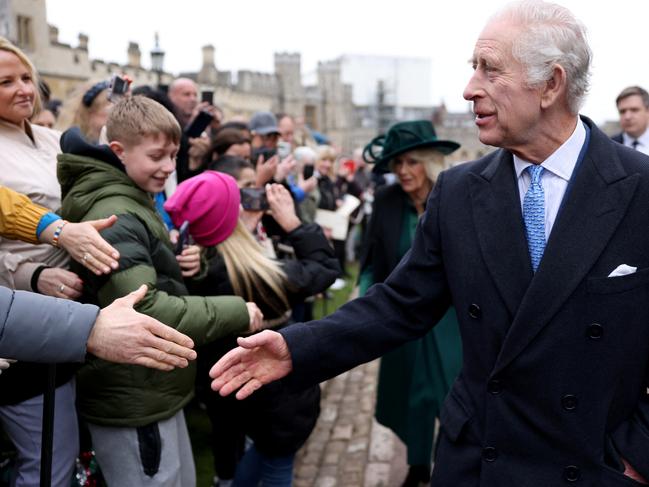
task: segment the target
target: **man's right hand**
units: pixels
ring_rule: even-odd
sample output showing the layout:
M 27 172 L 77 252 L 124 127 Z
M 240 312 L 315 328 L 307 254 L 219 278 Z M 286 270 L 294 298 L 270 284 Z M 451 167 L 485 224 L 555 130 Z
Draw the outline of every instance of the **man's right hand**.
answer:
M 211 386 L 213 390 L 219 392 L 221 396 L 225 396 L 240 388 L 236 395 L 237 399 L 241 400 L 249 396 L 263 385 L 279 379 L 289 374 L 293 367 L 289 349 L 286 342 L 281 334 L 270 330 L 265 330 L 260 333 L 244 338 L 238 338 L 239 346 L 225 354 L 212 368 L 208 374 L 213 380 Z
M 176 367 L 188 367 L 188 361 L 196 359 L 196 352 L 191 348 L 195 345 L 189 337 L 151 317 L 142 314 L 134 310 L 133 306 L 145 296 L 148 288 L 143 284 L 139 289 L 119 299 L 100 311 L 87 342 L 87 351 L 98 357 L 111 362 L 140 365 L 169 372 Z

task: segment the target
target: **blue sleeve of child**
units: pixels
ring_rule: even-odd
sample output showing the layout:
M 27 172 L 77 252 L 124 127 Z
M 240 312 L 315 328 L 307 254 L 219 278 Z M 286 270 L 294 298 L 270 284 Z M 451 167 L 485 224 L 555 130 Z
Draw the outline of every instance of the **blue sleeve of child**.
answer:
M 304 190 L 297 185 L 298 184 L 293 184 L 289 182 L 289 187 L 295 199 L 298 203 L 304 200 L 306 194 L 305 194 Z

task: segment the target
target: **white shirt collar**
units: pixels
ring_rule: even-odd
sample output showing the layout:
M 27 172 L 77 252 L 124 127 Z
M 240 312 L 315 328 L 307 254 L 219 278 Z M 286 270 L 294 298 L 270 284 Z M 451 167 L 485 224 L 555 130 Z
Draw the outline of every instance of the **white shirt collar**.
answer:
M 566 181 L 569 181 L 586 138 L 586 131 L 582 121 L 578 119 L 575 129 L 570 137 L 553 153 L 544 161 L 540 164 L 547 170 Z M 517 177 L 520 178 L 522 173 L 531 163 L 522 159 L 513 154 L 514 163 Z
M 638 140 L 639 144 L 649 149 L 649 126 L 642 135 L 636 139 L 625 132 L 623 132 L 623 141 L 624 145 L 631 147 L 634 140 Z

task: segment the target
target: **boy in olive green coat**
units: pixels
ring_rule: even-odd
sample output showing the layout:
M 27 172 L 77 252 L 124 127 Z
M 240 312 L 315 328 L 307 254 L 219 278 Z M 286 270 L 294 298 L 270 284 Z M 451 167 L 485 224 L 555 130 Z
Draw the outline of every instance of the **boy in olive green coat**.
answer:
M 150 290 L 138 305 L 137 309 L 188 335 L 199 345 L 226 335 L 256 330 L 261 324 L 260 312 L 252 303 L 247 304 L 239 297 L 208 297 L 188 296 L 180 268 L 164 224 L 156 212 L 151 195 L 163 190 L 166 179 L 173 172 L 181 134 L 179 125 L 171 113 L 153 100 L 137 96 L 119 102 L 113 107 L 105 128 L 109 145 L 89 145 L 76 128 L 68 131 L 60 138 L 63 154 L 59 156 L 58 174 L 63 196 L 62 216 L 72 221 L 91 220 L 115 214 L 119 217 L 114 226 L 102 232 L 102 236 L 120 252 L 119 269 L 108 276 L 83 275 L 88 299 L 102 307 L 146 283 Z M 166 373 L 135 366 L 112 364 L 96 358 L 83 367 L 77 376 L 79 411 L 89 425 L 98 461 L 109 486 L 191 487 L 195 485 L 195 474 L 191 448 L 182 410 L 193 396 L 195 372 L 194 366 Z

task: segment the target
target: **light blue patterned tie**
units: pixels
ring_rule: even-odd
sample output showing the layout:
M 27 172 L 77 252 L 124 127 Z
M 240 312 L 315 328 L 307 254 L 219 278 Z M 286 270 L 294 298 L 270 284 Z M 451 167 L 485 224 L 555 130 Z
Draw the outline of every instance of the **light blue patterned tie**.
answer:
M 536 272 L 544 251 L 546 242 L 545 237 L 545 205 L 544 192 L 541 182 L 542 173 L 544 168 L 539 165 L 531 165 L 526 168 L 531 178 L 531 183 L 525 195 L 523 205 L 523 214 L 530 256 L 533 269 Z

